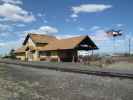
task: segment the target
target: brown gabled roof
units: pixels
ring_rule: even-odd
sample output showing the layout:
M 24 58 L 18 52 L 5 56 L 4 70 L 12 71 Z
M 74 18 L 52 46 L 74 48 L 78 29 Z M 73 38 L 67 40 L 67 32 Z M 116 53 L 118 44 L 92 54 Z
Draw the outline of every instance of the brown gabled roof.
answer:
M 35 34 L 28 34 L 25 40 L 24 41 L 23 45 L 25 45 L 27 41 L 29 38 L 30 37 L 34 43 L 46 43 L 46 45 L 42 46 L 38 47 L 40 46 L 38 46 L 32 49 L 36 50 L 41 51 L 58 50 L 62 50 L 71 49 L 75 49 L 83 40 L 87 39 L 91 45 L 90 50 L 95 49 L 97 49 L 97 47 L 91 39 L 87 36 L 81 36 L 75 37 L 64 39 L 57 39 L 56 37 L 52 36 L 45 35 Z M 15 52 L 24 52 L 26 49 L 26 47 L 23 47 L 19 49 Z
M 26 49 L 26 47 L 24 46 L 21 47 L 15 50 L 16 55 L 18 53 L 24 53 Z
M 75 37 L 71 38 L 63 39 L 52 41 L 47 45 L 43 47 L 38 48 L 38 50 L 42 51 L 49 50 L 62 50 L 69 49 L 73 49 L 83 40 L 88 36 L 78 36 L 80 37 Z
M 56 40 L 56 37 L 48 35 L 36 34 L 28 34 L 26 38 L 25 39 L 23 44 L 27 44 L 26 43 L 29 37 L 31 38 L 34 43 L 49 43 L 51 41 Z
M 25 53 L 25 52 L 27 49 L 28 47 L 31 51 L 36 50 L 36 48 L 32 46 L 28 46 L 27 48 L 27 46 L 23 46 L 15 50 L 16 55 L 18 53 Z

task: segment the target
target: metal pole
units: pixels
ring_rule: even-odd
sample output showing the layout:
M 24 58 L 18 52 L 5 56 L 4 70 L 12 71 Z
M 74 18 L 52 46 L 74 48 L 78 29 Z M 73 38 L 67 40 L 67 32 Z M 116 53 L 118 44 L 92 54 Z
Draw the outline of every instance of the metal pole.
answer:
M 131 47 L 131 38 L 129 38 L 129 55 L 130 57 Z
M 113 35 L 113 54 L 115 54 L 115 37 Z

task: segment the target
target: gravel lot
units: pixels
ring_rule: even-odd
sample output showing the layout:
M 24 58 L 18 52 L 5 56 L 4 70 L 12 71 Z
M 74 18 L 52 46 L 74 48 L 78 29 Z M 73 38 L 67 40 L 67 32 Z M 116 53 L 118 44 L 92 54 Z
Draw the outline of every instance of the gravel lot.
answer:
M 125 79 L 115 78 L 96 76 L 92 75 L 78 74 L 63 72 L 56 71 L 43 69 L 38 69 L 34 68 L 11 65 L 0 64 L 0 100 L 133 100 L 133 80 L 129 79 Z

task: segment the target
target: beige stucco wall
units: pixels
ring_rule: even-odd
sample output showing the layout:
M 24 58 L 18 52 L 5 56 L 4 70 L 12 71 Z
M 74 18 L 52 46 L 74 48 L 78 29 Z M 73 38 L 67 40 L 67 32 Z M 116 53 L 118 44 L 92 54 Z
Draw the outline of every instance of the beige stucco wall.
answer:
M 22 53 L 20 54 L 16 54 L 16 58 L 21 60 L 24 61 L 26 59 L 25 54 L 26 53 Z
M 25 61 L 25 57 L 23 56 L 17 56 L 16 58 L 21 60 L 24 61 Z
M 40 60 L 38 55 L 38 51 L 33 52 L 29 51 L 26 51 L 26 58 L 31 61 L 39 61 Z M 36 47 L 35 43 L 32 41 L 33 40 L 29 38 L 26 44 L 27 48 L 29 46 Z M 29 57 L 29 52 L 30 54 L 32 57 L 33 58 Z
M 33 55 L 34 60 L 33 58 L 34 61 L 39 61 L 40 60 L 38 51 L 35 51 L 35 52 Z
M 33 40 L 29 38 L 26 44 L 24 45 L 29 46 L 31 46 L 36 47 L 35 43 L 32 41 Z

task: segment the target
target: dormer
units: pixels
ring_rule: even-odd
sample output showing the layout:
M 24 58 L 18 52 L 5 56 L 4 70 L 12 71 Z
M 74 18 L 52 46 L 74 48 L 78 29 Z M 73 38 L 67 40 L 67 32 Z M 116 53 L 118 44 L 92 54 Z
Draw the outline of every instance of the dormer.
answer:
M 52 41 L 57 40 L 56 37 L 52 36 L 45 35 L 35 34 L 30 33 L 30 34 L 27 35 L 23 43 L 23 45 L 30 46 L 40 47 L 44 46 L 48 44 Z

